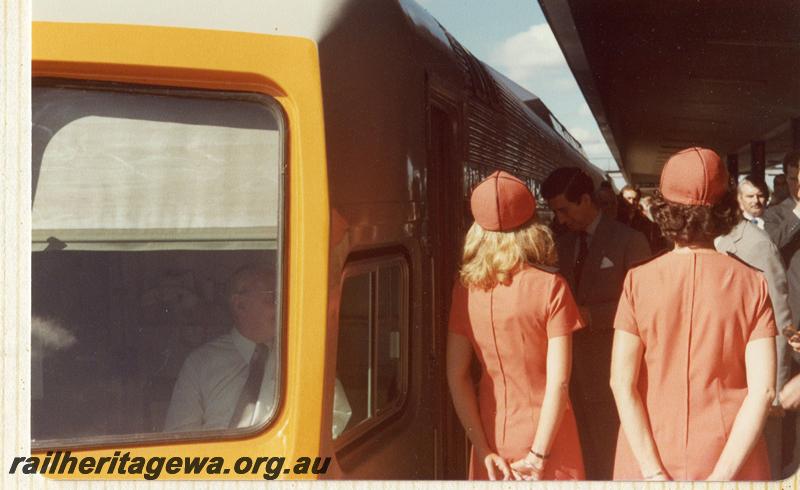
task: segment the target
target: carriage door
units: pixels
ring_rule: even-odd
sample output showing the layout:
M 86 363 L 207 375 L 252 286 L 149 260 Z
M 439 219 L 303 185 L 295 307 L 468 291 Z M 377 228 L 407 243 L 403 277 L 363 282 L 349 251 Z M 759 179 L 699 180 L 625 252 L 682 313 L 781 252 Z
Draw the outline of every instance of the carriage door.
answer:
M 429 87 L 427 191 L 428 212 L 427 247 L 430 259 L 430 291 L 427 318 L 432 322 L 428 337 L 430 341 L 428 354 L 429 362 L 428 380 L 431 387 L 433 418 L 436 428 L 436 477 L 448 479 L 464 479 L 467 474 L 467 446 L 465 436 L 450 399 L 446 378 L 446 348 L 447 325 L 451 290 L 458 267 L 463 237 L 463 174 L 458 141 L 458 105 L 456 99 L 449 97 L 442 91 Z

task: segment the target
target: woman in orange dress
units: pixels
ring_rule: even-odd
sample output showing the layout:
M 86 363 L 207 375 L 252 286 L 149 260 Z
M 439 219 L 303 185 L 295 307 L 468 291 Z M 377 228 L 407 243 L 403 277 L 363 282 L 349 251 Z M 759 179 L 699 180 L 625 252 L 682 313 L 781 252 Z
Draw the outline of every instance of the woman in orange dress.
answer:
M 565 280 L 546 267 L 556 263 L 554 244 L 548 228 L 535 222 L 535 198 L 523 183 L 506 172 L 495 172 L 472 191 L 471 206 L 475 221 L 467 235 L 459 281 L 454 288 L 450 315 L 447 351 L 447 376 L 456 411 L 472 443 L 470 479 L 584 479 L 584 471 L 576 424 L 568 396 L 571 355 L 571 333 L 582 326 L 576 305 Z M 470 369 L 473 352 L 483 368 L 476 396 Z
M 762 431 L 774 394 L 776 329 L 766 281 L 761 273 L 733 257 L 714 251 L 713 237 L 728 233 L 737 220 L 735 199 L 728 190 L 728 174 L 718 155 L 709 149 L 691 148 L 671 156 L 664 168 L 652 212 L 664 235 L 676 244 L 673 250 L 628 271 L 616 316 L 610 380 L 621 420 L 613 478 L 620 480 L 766 480 L 771 475 Z

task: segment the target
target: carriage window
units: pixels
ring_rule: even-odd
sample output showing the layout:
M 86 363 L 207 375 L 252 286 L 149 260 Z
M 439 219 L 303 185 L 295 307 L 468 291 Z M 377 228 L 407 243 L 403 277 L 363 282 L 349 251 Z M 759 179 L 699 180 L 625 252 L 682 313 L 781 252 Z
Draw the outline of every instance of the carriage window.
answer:
M 355 263 L 348 267 L 343 284 L 339 314 L 339 332 L 337 352 L 337 383 L 341 383 L 349 408 L 347 422 L 337 420 L 338 413 L 334 411 L 334 437 L 338 437 L 337 424 L 343 427 L 343 434 L 359 434 L 399 407 L 402 402 L 406 384 L 406 375 L 407 297 L 408 283 L 406 262 L 401 256 Z M 341 393 L 335 393 L 335 398 L 341 398 Z
M 276 103 L 267 97 L 190 91 L 161 90 L 47 83 L 33 88 L 32 435 L 34 447 L 98 444 L 240 430 L 267 422 L 277 405 L 280 359 L 281 211 L 283 119 Z M 258 314 L 244 316 L 231 306 L 243 303 Z

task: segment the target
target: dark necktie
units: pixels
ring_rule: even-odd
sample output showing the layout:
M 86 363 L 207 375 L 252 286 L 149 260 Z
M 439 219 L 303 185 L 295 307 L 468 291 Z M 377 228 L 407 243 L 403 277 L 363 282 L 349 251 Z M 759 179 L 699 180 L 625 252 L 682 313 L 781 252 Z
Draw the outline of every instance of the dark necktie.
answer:
M 574 274 L 576 293 L 580 283 L 583 267 L 588 251 L 587 233 L 584 230 L 579 233 L 579 246 L 574 268 Z
M 250 361 L 248 376 L 241 392 L 229 425 L 232 428 L 237 428 L 245 415 L 251 420 L 253 414 L 260 390 L 264 374 L 265 362 L 269 348 L 263 344 L 257 344 Z

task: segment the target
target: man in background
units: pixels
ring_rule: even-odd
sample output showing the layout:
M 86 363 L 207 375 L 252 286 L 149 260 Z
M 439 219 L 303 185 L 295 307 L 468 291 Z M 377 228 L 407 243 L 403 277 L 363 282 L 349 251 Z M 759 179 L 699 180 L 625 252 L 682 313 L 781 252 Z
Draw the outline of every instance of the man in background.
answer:
M 771 207 L 778 204 L 788 197 L 789 197 L 789 192 L 786 177 L 784 174 L 779 174 L 774 177 L 773 184 L 773 189 L 772 198 L 769 202 L 769 207 Z
M 741 180 L 737 187 L 737 200 L 743 217 L 731 232 L 715 239 L 715 247 L 719 252 L 732 254 L 749 265 L 763 272 L 769 288 L 769 296 L 773 306 L 775 320 L 779 331 L 788 326 L 793 325 L 789 301 L 788 285 L 780 253 L 767 234 L 759 228 L 756 218 L 763 224 L 764 205 L 767 198 L 762 186 L 767 187 L 762 181 L 748 177 Z M 783 431 L 783 411 L 779 395 L 774 401 L 765 429 L 765 437 L 767 442 L 772 478 L 782 479 Z M 779 335 L 775 337 L 777 366 L 775 387 L 779 394 L 791 376 L 791 350 L 784 335 Z
M 618 210 L 619 208 L 617 196 L 610 184 L 606 181 L 603 181 L 594 194 L 594 201 L 600 211 L 611 219 L 619 219 Z
M 786 271 L 793 324 L 797 326 L 800 319 L 800 201 L 800 186 L 798 182 L 798 166 L 800 166 L 800 150 L 794 150 L 785 156 L 783 162 L 783 168 L 789 190 L 789 197 L 777 205 L 769 208 L 763 213 L 764 229 L 778 249 L 786 266 Z
M 639 207 L 639 202 L 641 197 L 641 193 L 639 189 L 632 185 L 628 184 L 622 188 L 621 193 L 622 198 L 632 207 L 637 208 Z
M 749 221 L 760 229 L 764 231 L 764 221 L 762 216 L 766 210 L 766 204 L 769 198 L 769 190 L 764 180 L 753 176 L 748 176 L 741 179 L 737 188 L 737 200 L 744 220 Z
M 800 319 L 800 187 L 798 181 L 798 169 L 800 165 L 800 150 L 794 150 L 785 155 L 783 161 L 783 172 L 786 179 L 789 196 L 776 205 L 769 207 L 763 215 L 765 230 L 778 249 L 786 266 L 786 272 L 789 295 L 789 304 L 792 316 L 793 324 L 796 328 Z M 800 409 L 800 376 L 796 376 L 784 386 L 780 394 L 781 404 L 785 409 L 795 411 Z M 793 447 L 793 460 L 789 466 L 795 469 L 800 457 L 795 436 Z
M 633 185 L 628 184 L 622 188 L 620 194 L 621 198 L 620 211 L 618 214 L 618 220 L 624 224 L 643 234 L 647 240 L 651 251 L 658 253 L 667 248 L 667 243 L 660 231 L 659 227 L 653 222 L 652 218 L 647 216 L 640 205 L 641 196 L 641 192 L 639 188 Z

